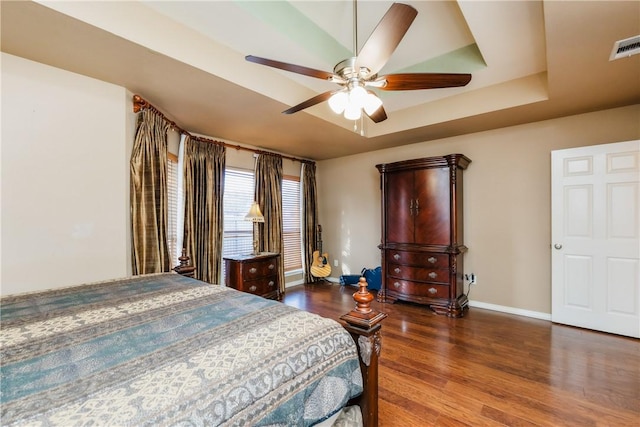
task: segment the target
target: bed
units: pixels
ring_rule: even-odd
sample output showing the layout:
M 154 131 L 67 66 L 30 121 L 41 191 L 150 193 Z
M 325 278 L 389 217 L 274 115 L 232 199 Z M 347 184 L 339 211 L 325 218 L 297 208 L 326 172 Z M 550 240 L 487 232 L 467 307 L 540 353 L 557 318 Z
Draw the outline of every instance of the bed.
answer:
M 366 281 L 354 295 L 355 309 L 341 317 L 344 324 L 296 309 L 277 302 L 227 288 L 204 283 L 175 272 L 141 276 L 1 298 L 0 360 L 1 422 L 2 426 L 21 425 L 203 425 L 294 426 L 315 425 L 339 414 L 342 408 L 355 404 L 361 408 L 365 426 L 377 425 L 377 360 L 380 350 L 379 322 L 385 316 L 370 309 L 369 302 L 374 298 L 366 291 Z

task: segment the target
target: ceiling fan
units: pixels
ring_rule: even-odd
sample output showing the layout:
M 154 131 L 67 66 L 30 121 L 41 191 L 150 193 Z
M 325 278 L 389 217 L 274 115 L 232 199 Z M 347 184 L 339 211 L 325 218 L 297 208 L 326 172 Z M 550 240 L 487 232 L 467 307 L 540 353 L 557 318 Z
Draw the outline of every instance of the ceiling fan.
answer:
M 332 72 L 328 72 L 250 55 L 244 57 L 247 61 L 337 83 L 342 88 L 322 93 L 284 111 L 283 114 L 291 114 L 328 100 L 333 111 L 339 114 L 344 113 L 345 118 L 352 120 L 359 120 L 363 111 L 374 122 L 379 123 L 387 118 L 382 102 L 375 93 L 367 88 L 373 88 L 390 91 L 430 89 L 465 86 L 471 79 L 471 74 L 443 73 L 409 73 L 377 75 L 395 50 L 416 17 L 417 11 L 411 6 L 400 3 L 393 3 L 369 37 L 357 56 L 346 59 L 338 63 Z M 355 1 L 354 4 L 354 27 L 357 23 Z M 357 46 L 357 41 L 354 36 L 354 45 Z

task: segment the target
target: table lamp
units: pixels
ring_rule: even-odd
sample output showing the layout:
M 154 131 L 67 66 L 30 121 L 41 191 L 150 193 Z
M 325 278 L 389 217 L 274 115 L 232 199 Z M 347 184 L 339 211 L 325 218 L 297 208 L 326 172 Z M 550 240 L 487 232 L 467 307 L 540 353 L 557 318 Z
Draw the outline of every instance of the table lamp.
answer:
M 259 206 L 257 202 L 253 202 L 250 209 L 248 213 L 244 219 L 253 223 L 253 251 L 252 255 L 260 255 L 259 249 L 258 223 L 265 223 L 264 217 L 261 212 Z

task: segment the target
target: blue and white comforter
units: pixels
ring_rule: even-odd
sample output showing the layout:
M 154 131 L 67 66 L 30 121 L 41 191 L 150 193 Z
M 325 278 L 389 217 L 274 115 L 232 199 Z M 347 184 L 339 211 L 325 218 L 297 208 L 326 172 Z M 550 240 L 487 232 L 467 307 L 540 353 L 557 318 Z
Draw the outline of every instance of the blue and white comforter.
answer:
M 0 371 L 1 425 L 106 425 L 111 426 L 150 425 L 210 426 L 214 425 L 293 426 L 313 425 L 338 411 L 351 398 L 362 392 L 362 381 L 355 344 L 349 334 L 336 322 L 269 300 L 173 274 L 143 276 L 37 293 L 1 298 Z

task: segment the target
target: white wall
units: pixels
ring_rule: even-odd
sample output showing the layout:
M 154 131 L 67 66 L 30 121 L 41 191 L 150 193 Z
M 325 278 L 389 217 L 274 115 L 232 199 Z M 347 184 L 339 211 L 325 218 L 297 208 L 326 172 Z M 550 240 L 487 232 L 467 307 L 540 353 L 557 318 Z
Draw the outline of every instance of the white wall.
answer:
M 1 201 L 2 205 L 0 293 L 5 294 L 29 291 L 126 276 L 129 263 L 128 186 L 128 164 L 133 120 L 126 108 L 129 95 L 124 88 L 2 53 L 2 64 Z
M 337 277 L 341 274 L 358 274 L 362 268 L 380 265 L 381 224 L 379 175 L 375 164 L 461 152 L 473 161 L 464 173 L 464 195 L 465 243 L 469 250 L 465 257 L 465 273 L 475 272 L 479 283 L 471 289 L 471 301 L 540 313 L 551 313 L 551 293 L 550 154 L 552 150 L 638 139 L 640 135 L 640 105 L 628 107 L 608 110 L 411 145 L 319 162 L 318 167 L 319 214 L 323 229 L 324 248 L 331 260 L 338 260 L 340 267 L 333 267 L 332 276 Z
M 131 274 L 131 235 L 129 199 L 129 164 L 138 117 L 132 110 L 132 93 L 121 87 L 3 53 L 2 60 L 1 209 L 0 295 L 11 294 L 123 277 Z M 254 154 L 249 151 L 227 148 L 227 166 L 253 170 Z M 283 167 L 284 174 L 300 176 L 300 163 L 284 159 Z M 169 134 L 170 151 L 177 152 L 179 135 L 171 130 Z

